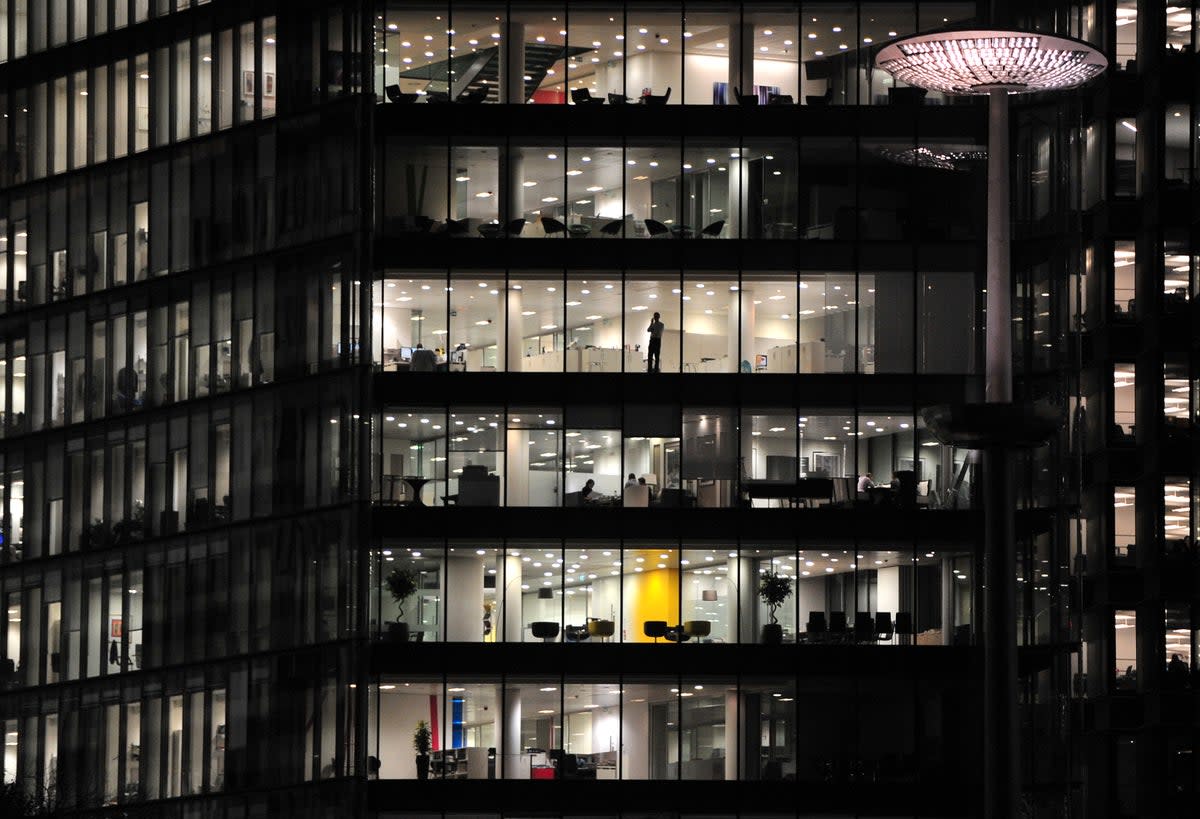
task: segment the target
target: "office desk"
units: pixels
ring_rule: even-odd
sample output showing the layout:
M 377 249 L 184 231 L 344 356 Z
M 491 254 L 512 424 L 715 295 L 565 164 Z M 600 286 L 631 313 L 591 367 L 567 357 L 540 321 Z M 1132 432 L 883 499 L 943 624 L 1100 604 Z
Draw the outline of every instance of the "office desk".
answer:
M 425 506 L 419 493 L 427 483 L 438 479 L 425 477 L 393 475 L 382 475 L 383 480 L 387 482 L 387 495 L 385 500 L 389 502 L 398 502 L 395 497 L 395 489 L 397 481 L 401 481 L 409 487 L 413 494 L 412 506 Z
M 801 478 L 794 481 L 782 481 L 758 479 L 742 481 L 742 489 L 747 493 L 749 500 L 762 499 L 787 500 L 794 504 L 800 501 L 821 500 L 832 501 L 833 483 L 832 478 Z

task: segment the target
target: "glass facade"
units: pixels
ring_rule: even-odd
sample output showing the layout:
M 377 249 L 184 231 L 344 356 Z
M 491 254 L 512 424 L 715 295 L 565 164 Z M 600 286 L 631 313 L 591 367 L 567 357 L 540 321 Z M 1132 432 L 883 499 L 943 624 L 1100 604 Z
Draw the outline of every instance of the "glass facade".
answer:
M 653 0 L 439 0 L 0 0 L 0 677 L 1 783 L 30 810 L 69 815 L 466 817 L 981 816 L 986 572 L 1014 572 L 1022 800 L 1038 819 L 1192 816 L 1197 799 L 1193 694 L 1198 684 L 1196 358 L 1198 107 L 1193 6 L 1119 0 L 1098 3 Z M 873 63 L 884 44 L 919 32 L 979 28 L 991 20 L 1083 39 L 1110 56 L 1112 76 L 1069 95 L 1012 98 L 1012 277 L 1015 398 L 1060 420 L 1048 445 L 1014 456 L 1015 566 L 988 562 L 981 455 L 942 439 L 928 408 L 983 400 L 988 126 L 984 105 L 900 84 Z M 507 781 L 424 785 L 419 779 Z

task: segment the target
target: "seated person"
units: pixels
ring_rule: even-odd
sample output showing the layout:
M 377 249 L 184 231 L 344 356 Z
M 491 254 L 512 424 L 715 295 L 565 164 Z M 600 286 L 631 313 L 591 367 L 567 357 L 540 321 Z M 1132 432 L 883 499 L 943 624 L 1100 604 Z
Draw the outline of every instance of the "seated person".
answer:
M 437 364 L 437 357 L 433 350 L 424 348 L 422 344 L 418 343 L 412 353 L 412 357 L 410 367 L 410 372 L 434 372 Z
M 629 473 L 626 481 L 624 485 L 626 487 L 631 487 L 639 485 L 639 482 L 634 473 Z M 644 480 L 640 482 L 644 485 Z
M 857 487 L 857 492 L 861 493 L 865 493 L 870 489 L 874 488 L 877 486 L 873 480 L 873 473 L 868 472 L 858 478 Z
M 591 503 L 597 501 L 599 496 L 594 490 L 594 479 L 588 479 L 579 493 L 581 502 L 586 503 Z

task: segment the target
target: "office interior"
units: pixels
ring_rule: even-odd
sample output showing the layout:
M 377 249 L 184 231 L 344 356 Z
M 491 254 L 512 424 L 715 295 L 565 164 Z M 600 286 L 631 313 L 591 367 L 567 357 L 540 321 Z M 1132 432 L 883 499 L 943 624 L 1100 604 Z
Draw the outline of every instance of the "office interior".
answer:
M 394 622 L 406 624 L 404 640 L 412 642 L 487 643 L 567 643 L 586 647 L 614 643 L 707 645 L 763 642 L 764 625 L 778 623 L 783 644 L 885 646 L 895 647 L 972 645 L 974 553 L 962 544 L 892 548 L 838 545 L 799 547 L 781 542 L 755 548 L 738 544 L 608 541 L 593 543 L 513 540 L 506 543 L 453 541 L 385 542 L 373 557 L 370 610 L 375 638 L 395 642 Z M 791 591 L 772 611 L 759 595 L 760 582 L 767 573 L 785 578 Z M 417 590 L 400 606 L 386 590 L 387 577 L 397 570 L 411 574 Z
M 511 42 L 524 44 L 516 58 L 523 67 L 523 100 L 531 104 L 601 104 L 734 105 L 749 97 L 762 104 L 819 105 L 883 105 L 910 100 L 887 72 L 874 68 L 874 55 L 885 42 L 920 31 L 970 23 L 976 14 L 975 3 L 949 2 L 903 5 L 864 2 L 762 3 L 752 9 L 712 2 L 599 3 L 579 2 L 514 6 L 498 15 L 494 6 L 476 2 L 411 3 L 392 0 L 381 5 L 375 21 L 375 86 L 378 102 L 405 103 L 455 102 L 484 103 L 500 101 L 500 67 L 513 61 Z M 739 88 L 736 69 L 752 64 L 753 84 Z M 934 93 L 914 97 L 930 104 L 950 104 L 950 98 Z

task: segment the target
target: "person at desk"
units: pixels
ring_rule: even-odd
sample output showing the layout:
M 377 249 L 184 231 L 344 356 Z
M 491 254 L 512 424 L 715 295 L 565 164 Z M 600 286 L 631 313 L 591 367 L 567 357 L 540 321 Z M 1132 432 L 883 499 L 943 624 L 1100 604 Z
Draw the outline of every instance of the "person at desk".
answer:
M 868 472 L 858 478 L 857 489 L 857 493 L 866 493 L 871 489 L 876 487 L 877 485 L 873 480 L 873 474 Z
M 626 481 L 624 485 L 626 487 L 631 487 L 638 486 L 639 482 L 634 473 L 629 473 Z
M 598 498 L 594 490 L 594 479 L 588 479 L 580 491 L 579 495 L 582 503 L 589 503 L 593 502 Z
M 1188 665 L 1184 662 L 1179 654 L 1175 652 L 1169 662 L 1167 668 L 1167 672 L 1168 678 L 1177 683 L 1185 683 L 1188 676 Z
M 410 372 L 434 372 L 437 364 L 437 357 L 434 351 L 424 348 L 422 344 L 418 343 L 412 353 L 410 368 Z

